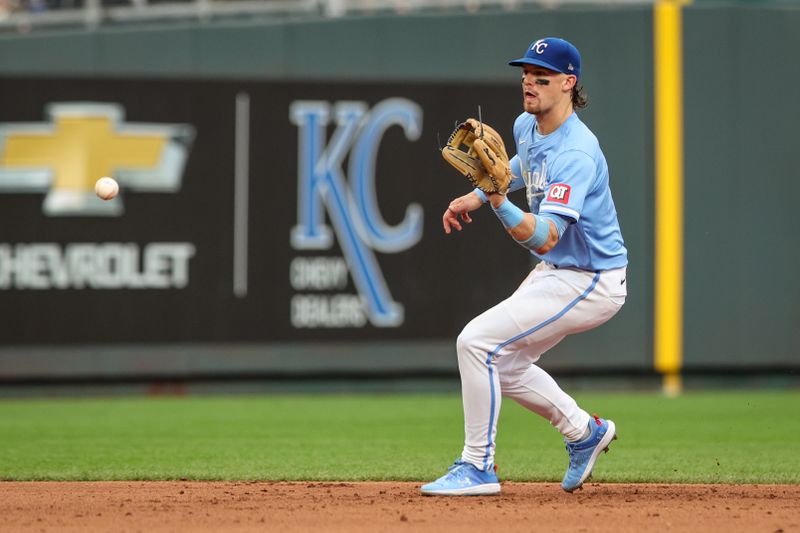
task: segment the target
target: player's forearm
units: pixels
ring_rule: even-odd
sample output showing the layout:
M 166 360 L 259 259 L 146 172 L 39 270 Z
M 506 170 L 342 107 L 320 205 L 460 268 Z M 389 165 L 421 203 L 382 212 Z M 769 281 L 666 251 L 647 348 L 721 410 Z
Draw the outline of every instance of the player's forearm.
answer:
M 470 193 L 468 193 L 468 195 L 472 195 L 475 199 L 479 200 L 481 205 L 487 202 L 488 201 L 488 197 L 486 193 L 484 193 L 481 189 L 477 188 L 476 188 Z
M 534 251 L 538 254 L 544 254 L 551 250 L 558 242 L 559 235 L 554 223 L 542 217 L 539 217 L 530 213 L 525 213 L 523 221 L 514 228 L 506 228 L 507 231 L 517 243 L 526 248 Z
M 561 232 L 554 222 L 543 217 L 529 213 L 525 213 L 501 195 L 490 195 L 489 199 L 496 214 L 507 231 L 518 244 L 540 254 L 546 253 L 558 243 Z
M 535 232 L 537 222 L 534 216 L 530 213 L 524 213 L 522 221 L 517 226 L 510 228 L 506 228 L 506 230 L 516 241 L 521 242 L 530 238 Z
M 518 231 L 517 232 L 508 230 L 517 243 L 526 248 L 531 249 L 540 255 L 549 252 L 558 242 L 560 238 L 559 232 L 554 222 L 528 213 L 526 213 L 526 220 L 529 218 L 533 220 L 533 226 L 528 232 Z

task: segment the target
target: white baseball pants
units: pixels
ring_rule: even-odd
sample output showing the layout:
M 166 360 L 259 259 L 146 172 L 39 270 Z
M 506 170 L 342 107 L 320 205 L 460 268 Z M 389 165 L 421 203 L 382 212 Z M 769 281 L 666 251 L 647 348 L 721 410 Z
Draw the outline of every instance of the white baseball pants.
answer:
M 535 364 L 543 353 L 557 344 L 567 335 L 591 329 L 609 320 L 623 306 L 626 296 L 626 268 L 596 272 L 567 268 L 560 269 L 541 261 L 510 297 L 475 318 L 464 329 L 457 339 L 458 362 L 462 383 L 462 394 L 465 422 L 465 443 L 461 459 L 483 470 L 494 464 L 495 441 L 502 396 L 512 398 L 524 407 L 544 417 L 570 441 L 583 435 L 591 416 L 577 405 L 574 399 L 560 389 L 552 377 Z

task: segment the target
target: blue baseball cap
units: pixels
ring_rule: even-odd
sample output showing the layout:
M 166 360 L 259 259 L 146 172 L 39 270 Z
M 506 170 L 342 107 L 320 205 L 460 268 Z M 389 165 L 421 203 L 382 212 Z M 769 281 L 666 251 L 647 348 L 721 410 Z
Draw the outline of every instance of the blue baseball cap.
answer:
M 525 64 L 537 65 L 552 70 L 580 78 L 581 61 L 580 54 L 575 46 L 563 39 L 557 38 L 544 38 L 532 42 L 523 57 L 510 61 L 509 66 L 521 66 Z

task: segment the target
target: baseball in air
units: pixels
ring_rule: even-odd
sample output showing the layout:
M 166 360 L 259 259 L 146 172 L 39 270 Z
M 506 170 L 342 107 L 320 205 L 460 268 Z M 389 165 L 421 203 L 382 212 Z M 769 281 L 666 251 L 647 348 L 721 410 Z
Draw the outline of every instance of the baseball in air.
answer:
M 104 200 L 111 200 L 119 193 L 119 185 L 112 177 L 102 177 L 95 183 L 95 191 L 98 197 Z

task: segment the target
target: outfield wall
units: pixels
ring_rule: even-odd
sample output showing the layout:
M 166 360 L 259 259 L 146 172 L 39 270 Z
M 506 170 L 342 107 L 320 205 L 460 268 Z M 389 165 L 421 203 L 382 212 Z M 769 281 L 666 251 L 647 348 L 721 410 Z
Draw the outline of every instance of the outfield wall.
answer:
M 91 200 L 92 171 L 78 172 L 81 162 L 65 163 L 61 182 L 35 170 L 57 164 L 39 158 L 23 172 L 0 169 L 0 297 L 5 304 L 0 312 L 0 378 L 7 382 L 36 379 L 301 375 L 306 372 L 328 374 L 452 373 L 455 369 L 454 340 L 464 323 L 514 289 L 531 265 L 487 211 L 461 235 L 443 236 L 439 220 L 451 196 L 469 189 L 436 154 L 437 138 L 481 105 L 484 118 L 508 135 L 519 108 L 518 73 L 503 62 L 520 54 L 532 37 L 560 34 L 583 51 L 584 79 L 592 104 L 581 116 L 599 137 L 611 169 L 613 191 L 630 256 L 628 304 L 607 326 L 566 340 L 547 356 L 544 365 L 559 371 L 646 372 L 653 368 L 653 59 L 651 7 L 546 10 L 454 16 L 365 17 L 275 24 L 254 22 L 35 34 L 0 38 L 0 86 L 7 97 L 0 105 L 6 159 L 12 147 L 18 163 L 29 153 L 10 142 L 27 126 L 72 142 L 102 143 L 87 156 L 99 170 L 116 154 L 108 138 L 57 136 L 63 118 L 78 130 L 111 124 L 126 134 L 162 132 L 169 140 L 151 150 L 136 147 L 138 171 L 120 175 L 124 193 L 112 210 Z M 758 72 L 780 71 L 783 87 L 797 87 L 800 75 L 788 51 L 798 49 L 799 9 L 714 6 L 684 9 L 686 219 L 684 352 L 686 368 L 798 368 L 798 285 L 791 276 L 798 261 L 788 206 L 798 187 L 788 158 L 794 143 L 790 120 L 798 115 L 798 105 L 782 89 L 763 100 L 750 101 L 762 75 L 743 76 L 745 65 L 759 64 Z M 767 236 L 749 212 L 756 205 L 776 206 Z M 464 28 L 494 44 L 468 54 Z M 71 171 L 87 195 L 58 195 Z M 324 148 L 339 148 L 337 164 L 323 164 Z M 740 120 L 742 100 L 759 119 Z M 504 261 L 503 273 L 495 276 L 497 257 Z

